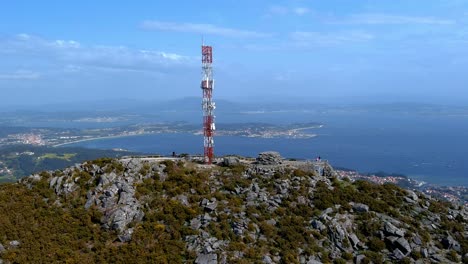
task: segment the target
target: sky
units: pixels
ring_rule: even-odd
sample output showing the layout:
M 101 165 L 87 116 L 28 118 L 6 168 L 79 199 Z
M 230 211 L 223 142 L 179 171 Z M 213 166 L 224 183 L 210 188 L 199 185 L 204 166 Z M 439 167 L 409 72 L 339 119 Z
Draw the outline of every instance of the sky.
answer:
M 273 99 L 332 100 L 336 97 L 346 101 L 361 100 L 444 102 L 467 102 L 468 64 L 468 0 L 294 0 L 272 1 L 261 0 L 183 1 L 107 1 L 55 1 L 51 0 L 33 1 L 16 0 L 3 2 L 0 11 L 0 78 L 1 104 L 6 105 L 55 103 L 129 99 L 151 101 L 200 96 L 201 61 L 200 48 L 203 38 L 206 45 L 213 45 L 215 86 L 214 98 L 238 100 Z

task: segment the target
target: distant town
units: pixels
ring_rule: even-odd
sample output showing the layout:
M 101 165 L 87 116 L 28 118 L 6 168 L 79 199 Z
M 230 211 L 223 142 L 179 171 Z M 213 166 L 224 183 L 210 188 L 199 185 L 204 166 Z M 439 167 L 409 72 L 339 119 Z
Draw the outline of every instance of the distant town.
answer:
M 0 138 L 0 146 L 20 144 L 28 144 L 40 146 L 59 146 L 82 141 L 105 138 L 130 136 L 150 134 L 188 133 L 198 135 L 203 134 L 199 126 L 178 122 L 174 123 L 150 124 L 141 124 L 125 126 L 88 129 L 45 128 L 21 128 L 21 132 L 12 132 Z M 220 124 L 216 132 L 217 136 L 236 136 L 266 138 L 310 138 L 317 135 L 306 131 L 309 129 L 317 129 L 322 127 L 322 124 L 314 123 L 307 123 L 284 125 L 277 125 L 257 123 L 249 123 L 245 124 Z
M 390 183 L 398 185 L 405 188 L 419 191 L 427 195 L 437 197 L 458 204 L 468 206 L 468 188 L 460 186 L 441 186 L 429 184 L 425 182 L 419 181 L 414 180 L 404 176 L 399 176 L 367 174 L 363 174 L 356 171 L 344 170 L 336 170 L 340 179 L 347 178 L 352 181 L 361 180 L 367 180 L 375 183 L 380 184 Z

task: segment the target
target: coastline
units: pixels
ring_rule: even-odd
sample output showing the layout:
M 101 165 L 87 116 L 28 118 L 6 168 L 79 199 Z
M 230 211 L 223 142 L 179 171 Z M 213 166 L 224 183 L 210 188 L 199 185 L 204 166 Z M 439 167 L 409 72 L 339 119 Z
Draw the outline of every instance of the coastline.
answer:
M 311 126 L 309 127 L 297 128 L 289 130 L 289 131 L 293 131 L 295 132 L 304 130 L 313 129 L 319 129 L 323 127 L 325 125 L 320 124 L 322 125 Z
M 65 146 L 82 142 L 99 140 L 106 139 L 122 138 L 127 137 L 141 136 L 145 135 L 149 135 L 162 134 L 160 133 L 139 133 L 139 134 L 117 135 L 110 136 L 96 137 L 81 139 L 59 144 L 52 145 L 52 147 L 58 147 Z M 281 136 L 271 136 L 273 137 L 266 136 L 250 135 L 248 136 L 242 136 L 240 137 L 262 138 L 281 138 Z M 309 129 L 318 128 L 316 127 L 306 127 L 304 128 L 292 129 L 293 133 L 297 133 L 297 131 L 305 130 Z M 317 134 L 306 134 L 304 138 L 312 138 L 318 136 Z M 175 132 L 171 133 L 169 134 L 180 134 L 180 132 Z M 287 138 L 291 138 L 291 136 L 284 135 L 286 136 L 283 137 Z M 198 133 L 193 133 L 193 135 L 201 135 Z M 230 135 L 225 135 L 228 136 Z
M 125 135 L 117 135 L 111 136 L 97 137 L 82 139 L 64 143 L 57 144 L 52 146 L 53 147 L 59 147 L 74 144 L 82 142 L 99 140 L 106 139 L 111 139 L 129 137 L 144 135 L 147 135 L 156 134 L 158 133 L 141 133 L 143 134 Z

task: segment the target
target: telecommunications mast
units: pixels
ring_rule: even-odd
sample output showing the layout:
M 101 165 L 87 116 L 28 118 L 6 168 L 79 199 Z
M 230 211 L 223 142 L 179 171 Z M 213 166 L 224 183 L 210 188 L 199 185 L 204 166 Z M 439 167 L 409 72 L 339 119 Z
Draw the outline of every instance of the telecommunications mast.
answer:
M 212 95 L 214 84 L 212 69 L 212 46 L 205 46 L 202 42 L 202 76 L 201 87 L 203 95 L 202 103 L 203 115 L 203 122 L 204 144 L 204 160 L 205 164 L 212 164 L 214 155 L 214 139 L 213 139 L 215 128 L 215 118 L 214 114 L 215 104 L 212 100 Z

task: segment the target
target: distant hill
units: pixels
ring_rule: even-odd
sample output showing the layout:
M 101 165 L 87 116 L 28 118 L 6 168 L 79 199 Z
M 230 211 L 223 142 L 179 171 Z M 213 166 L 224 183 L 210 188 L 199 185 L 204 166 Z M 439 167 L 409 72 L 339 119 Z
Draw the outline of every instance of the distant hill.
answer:
M 107 125 L 111 126 L 140 123 L 157 122 L 170 122 L 177 121 L 194 122 L 201 117 L 201 97 L 186 97 L 181 99 L 144 101 L 132 100 L 95 101 L 29 106 L 20 106 L 0 109 L 0 126 L 61 127 L 79 127 L 88 126 L 93 127 Z M 259 98 L 252 98 L 242 101 L 214 98 L 217 107 L 215 113 L 223 120 L 230 120 L 238 123 L 243 114 L 254 114 L 299 113 L 307 115 L 337 114 L 350 113 L 360 114 L 365 113 L 386 114 L 390 113 L 402 115 L 467 116 L 468 108 L 464 106 L 411 103 L 357 103 L 333 101 L 322 102 L 319 97 L 314 99 L 306 98 L 289 99 L 285 98 L 271 101 Z M 115 120 L 108 123 L 76 122 L 76 121 L 103 117 Z M 261 115 L 254 116 L 261 120 Z M 303 120 L 307 121 L 317 121 L 315 120 Z M 235 120 L 230 119 L 235 116 Z
M 39 112 L 47 113 L 50 117 L 53 114 L 64 114 L 69 116 L 75 113 L 84 113 L 89 112 L 96 113 L 131 114 L 153 113 L 160 111 L 200 111 L 201 107 L 201 97 L 186 97 L 182 98 L 169 100 L 154 100 L 150 101 L 128 100 L 96 101 L 55 104 L 31 106 L 20 106 L 13 108 L 16 111 L 8 111 L 7 107 L 0 110 L 4 112 L 28 115 L 29 114 L 36 114 Z M 266 110 L 279 110 L 310 109 L 311 107 L 324 106 L 317 101 L 312 102 L 304 100 L 287 100 L 265 101 L 260 99 L 257 101 L 240 101 L 215 98 L 214 100 L 220 111 L 232 112 Z
M 392 184 L 378 185 L 363 181 L 338 180 L 332 167 L 326 162 L 311 163 L 285 160 L 274 153 L 265 153 L 256 160 L 239 157 L 226 157 L 216 165 L 208 166 L 198 163 L 197 159 L 161 158 L 101 158 L 64 169 L 39 173 L 22 179 L 18 184 L 0 184 L 0 263 L 204 263 L 393 263 L 468 263 L 468 208 L 440 201 L 423 194 L 402 189 Z

